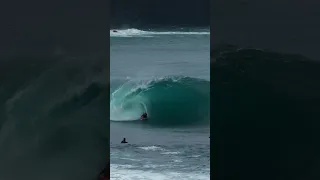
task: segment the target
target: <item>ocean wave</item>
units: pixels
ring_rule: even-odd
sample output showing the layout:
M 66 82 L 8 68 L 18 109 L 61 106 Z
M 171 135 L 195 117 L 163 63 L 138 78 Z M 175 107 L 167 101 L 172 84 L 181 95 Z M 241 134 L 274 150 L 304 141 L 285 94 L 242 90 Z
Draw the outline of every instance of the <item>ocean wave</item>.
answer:
M 159 173 L 149 170 L 141 170 L 128 168 L 124 168 L 118 165 L 111 164 L 110 166 L 110 170 L 112 173 L 110 174 L 111 179 L 118 180 L 140 179 L 145 180 L 162 180 L 179 179 L 192 180 L 196 179 L 201 180 L 207 180 L 209 175 L 209 172 L 205 173 L 195 173 L 179 172 L 163 171 Z M 158 168 L 157 166 L 155 169 Z
M 110 30 L 110 37 L 153 37 L 159 35 L 210 35 L 210 32 L 208 31 L 188 31 L 190 32 L 184 31 L 149 31 L 141 30 L 133 28 L 129 28 L 131 29 L 114 29 Z
M 211 114 L 212 121 L 211 136 L 218 143 L 216 147 L 223 147 L 223 153 L 218 154 L 224 163 L 223 168 L 229 174 L 245 175 L 249 174 L 253 177 L 258 177 L 262 174 L 268 175 L 264 179 L 273 179 L 280 176 L 288 177 L 288 172 L 293 172 L 289 177 L 299 177 L 302 173 L 296 169 L 305 170 L 305 164 L 317 164 L 320 149 L 316 140 L 320 137 L 319 129 L 320 85 L 319 81 L 320 71 L 320 63 L 297 54 L 289 54 L 265 50 L 241 48 L 231 45 L 218 47 L 211 51 L 212 64 L 211 69 L 212 75 L 211 82 L 211 102 L 214 106 Z M 259 166 L 256 165 L 259 158 Z M 274 168 L 270 172 L 270 166 Z
M 173 76 L 171 77 L 166 77 L 158 78 L 146 81 L 132 81 L 134 80 L 127 81 L 113 90 L 111 95 L 110 104 L 110 119 L 113 121 L 130 121 L 143 122 L 138 120 L 143 112 L 147 112 L 149 117 L 147 123 L 151 125 L 169 126 L 184 125 L 188 125 L 206 123 L 209 121 L 209 108 L 210 94 L 209 81 L 195 78 L 178 76 Z

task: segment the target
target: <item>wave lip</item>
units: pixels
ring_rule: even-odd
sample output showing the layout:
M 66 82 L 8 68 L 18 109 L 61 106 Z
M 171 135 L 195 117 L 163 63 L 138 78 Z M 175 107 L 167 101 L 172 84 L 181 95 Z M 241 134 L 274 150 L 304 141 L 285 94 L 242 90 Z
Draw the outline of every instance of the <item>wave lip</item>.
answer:
M 188 77 L 175 76 L 171 77 L 166 77 L 145 81 L 127 81 L 111 93 L 110 110 L 110 117 L 111 121 L 133 121 L 138 120 L 140 116 L 143 112 L 147 112 L 149 116 L 148 121 L 143 123 L 154 125 L 169 126 L 182 125 L 201 124 L 209 121 L 210 107 L 209 108 L 210 100 L 210 85 L 209 81 Z
M 131 29 L 114 29 L 110 30 L 110 37 L 153 37 L 157 35 L 208 35 L 211 33 L 208 31 L 146 31 L 133 28 L 129 28 Z

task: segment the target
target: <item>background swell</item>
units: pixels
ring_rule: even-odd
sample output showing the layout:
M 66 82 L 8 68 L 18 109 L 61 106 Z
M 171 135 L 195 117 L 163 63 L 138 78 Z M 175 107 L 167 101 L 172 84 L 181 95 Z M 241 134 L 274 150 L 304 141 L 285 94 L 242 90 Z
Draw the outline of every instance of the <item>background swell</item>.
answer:
M 273 52 L 259 49 L 247 49 L 229 45 L 214 48 L 211 52 L 211 67 L 212 77 L 211 81 L 212 113 L 212 123 L 211 133 L 217 149 L 210 150 L 220 157 L 217 162 L 220 168 L 218 176 L 228 179 L 233 179 L 244 176 L 248 179 L 274 179 L 280 177 L 286 177 L 290 179 L 299 179 L 308 175 L 315 177 L 318 173 L 313 169 L 317 166 L 320 147 L 317 140 L 320 136 L 318 129 L 320 128 L 319 118 L 320 100 L 319 92 L 320 86 L 318 79 L 319 75 L 320 64 L 305 57 L 297 54 L 289 54 Z
M 107 83 L 107 68 L 105 57 L 89 56 L 73 57 L 63 56 L 54 56 L 50 57 L 38 56 L 20 56 L 1 61 L 0 96 L 0 175 L 0 179 L 44 179 L 49 176 L 54 179 L 90 179 L 98 174 L 105 163 L 107 155 L 105 154 L 108 143 L 108 103 L 109 87 Z

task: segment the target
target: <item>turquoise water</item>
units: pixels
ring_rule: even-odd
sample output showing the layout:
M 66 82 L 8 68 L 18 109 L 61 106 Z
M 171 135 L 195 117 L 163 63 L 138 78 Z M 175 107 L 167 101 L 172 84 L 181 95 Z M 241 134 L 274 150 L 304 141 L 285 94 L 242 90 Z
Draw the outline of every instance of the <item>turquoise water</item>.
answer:
M 205 29 L 177 30 L 150 30 L 124 29 L 110 32 L 111 36 L 111 61 L 110 66 L 111 94 L 110 98 L 111 146 L 111 179 L 210 179 L 210 156 L 209 129 L 210 105 L 209 100 L 210 96 L 209 81 L 210 76 L 209 55 L 210 42 L 209 31 Z M 140 115 L 146 111 L 150 117 L 146 123 L 138 120 Z M 127 138 L 128 144 L 119 144 L 123 137 Z

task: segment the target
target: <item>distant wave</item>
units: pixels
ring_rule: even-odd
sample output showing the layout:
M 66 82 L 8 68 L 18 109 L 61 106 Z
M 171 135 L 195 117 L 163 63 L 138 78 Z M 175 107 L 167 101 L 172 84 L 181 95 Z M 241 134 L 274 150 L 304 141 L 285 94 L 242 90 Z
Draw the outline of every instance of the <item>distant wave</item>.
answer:
M 212 75 L 211 82 L 211 102 L 213 106 L 211 115 L 212 121 L 211 137 L 214 137 L 218 147 L 224 147 L 219 156 L 224 161 L 223 169 L 230 174 L 252 175 L 249 177 L 260 177 L 262 173 L 267 175 L 265 179 L 274 179 L 279 176 L 286 177 L 299 177 L 311 166 L 318 163 L 320 148 L 318 141 L 320 134 L 319 112 L 320 106 L 320 85 L 319 81 L 320 73 L 320 64 L 300 55 L 282 53 L 256 49 L 245 49 L 234 46 L 220 46 L 211 51 L 212 64 L 211 71 Z M 305 164 L 311 164 L 306 169 Z M 260 162 L 257 167 L 257 158 Z M 289 176 L 287 172 L 293 172 Z M 270 167 L 274 168 L 270 172 Z
M 208 31 L 149 31 L 141 30 L 133 28 L 129 28 L 131 29 L 114 29 L 110 30 L 110 37 L 153 37 L 159 35 L 210 35 L 209 29 Z
M 280 106 L 281 103 L 289 104 L 296 101 L 310 105 L 317 101 L 320 102 L 320 96 L 318 92 L 320 91 L 320 86 L 318 82 L 320 64 L 314 62 L 307 58 L 300 55 L 292 54 L 285 54 L 267 51 L 259 49 L 240 48 L 233 46 L 220 46 L 211 51 L 211 56 L 212 66 L 211 68 L 214 87 L 211 92 L 217 99 L 216 105 L 217 113 L 225 113 L 230 111 L 230 108 L 224 108 L 224 106 L 228 107 L 239 106 L 232 110 L 231 116 L 237 112 L 244 112 L 245 105 L 239 105 L 245 103 L 246 107 L 246 111 L 255 109 L 259 106 L 263 106 L 271 112 L 272 107 L 278 107 L 282 109 L 288 106 Z M 276 100 L 280 102 L 275 104 Z M 267 101 L 270 105 L 266 105 Z M 257 110 L 252 112 L 258 112 Z
M 113 121 L 129 121 L 138 120 L 140 116 L 143 112 L 147 112 L 149 115 L 149 119 L 146 123 L 153 125 L 169 126 L 197 124 L 207 122 L 209 121 L 209 111 L 210 92 L 209 81 L 188 77 L 162 77 L 164 78 L 153 79 L 146 81 L 131 81 L 125 82 L 117 88 L 112 91 L 110 102 L 110 119 Z

